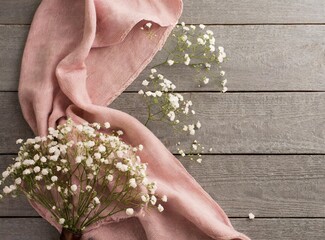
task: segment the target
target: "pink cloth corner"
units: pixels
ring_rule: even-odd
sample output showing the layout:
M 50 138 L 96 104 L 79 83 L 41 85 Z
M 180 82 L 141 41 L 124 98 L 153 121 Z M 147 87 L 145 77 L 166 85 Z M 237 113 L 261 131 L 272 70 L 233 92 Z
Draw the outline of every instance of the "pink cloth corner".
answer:
M 132 218 L 121 217 L 117 219 L 107 219 L 86 229 L 83 239 L 104 240 L 116 239 L 167 240 L 173 239 L 182 240 L 216 239 L 225 240 L 249 240 L 246 236 L 234 230 L 226 215 L 216 202 L 205 192 L 180 163 L 148 129 L 132 116 L 117 110 L 105 107 L 110 103 L 133 81 L 146 66 L 161 47 L 180 16 L 182 9 L 182 0 L 43 0 L 34 17 L 23 56 L 19 90 L 19 99 L 25 119 L 36 135 L 47 135 L 47 127 L 53 127 L 70 117 L 76 122 L 110 122 L 112 127 L 125 131 L 124 140 L 134 146 L 144 144 L 144 150 L 140 155 L 144 162 L 149 164 L 148 170 L 150 178 L 158 183 L 159 193 L 168 195 L 169 200 L 163 213 L 152 211 L 144 216 L 140 214 Z M 45 209 L 31 201 L 32 206 L 47 220 L 60 231 L 60 227 Z M 153 23 L 151 34 L 149 38 L 147 32 L 139 29 L 148 21 Z

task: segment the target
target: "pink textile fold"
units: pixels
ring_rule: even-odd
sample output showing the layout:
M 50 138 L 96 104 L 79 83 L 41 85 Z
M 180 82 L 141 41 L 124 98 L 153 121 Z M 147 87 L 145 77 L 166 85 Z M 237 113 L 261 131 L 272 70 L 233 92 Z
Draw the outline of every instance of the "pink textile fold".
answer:
M 110 122 L 112 128 L 124 130 L 124 140 L 134 146 L 141 144 L 145 146 L 140 155 L 141 159 L 149 164 L 148 171 L 150 178 L 156 181 L 159 187 L 159 193 L 167 195 L 169 200 L 162 214 L 152 210 L 144 216 L 142 211 L 132 218 L 121 215 L 104 220 L 85 229 L 83 239 L 104 240 L 116 239 L 167 240 L 173 239 L 182 240 L 216 239 L 225 240 L 249 240 L 246 236 L 234 230 L 225 213 L 191 176 L 180 163 L 148 129 L 132 116 L 117 110 L 105 107 L 110 103 L 132 82 L 147 65 L 162 46 L 180 16 L 182 9 L 182 0 L 43 0 L 34 17 L 23 56 L 19 90 L 19 98 L 24 117 L 36 135 L 46 135 L 48 127 L 53 127 L 70 117 L 76 122 Z M 61 228 L 47 211 L 33 201 L 32 206 L 47 220 L 60 231 Z M 151 30 L 140 30 L 148 22 L 153 24 Z

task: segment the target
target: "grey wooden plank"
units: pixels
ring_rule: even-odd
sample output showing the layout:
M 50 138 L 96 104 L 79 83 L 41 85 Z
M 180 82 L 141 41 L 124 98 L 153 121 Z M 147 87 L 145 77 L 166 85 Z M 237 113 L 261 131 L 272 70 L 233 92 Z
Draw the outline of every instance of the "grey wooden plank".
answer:
M 189 172 L 211 196 L 214 199 L 218 202 L 230 217 L 247 217 L 250 212 L 254 213 L 258 217 L 325 217 L 325 156 L 291 155 L 275 155 L 271 156 L 261 155 L 219 155 L 215 156 L 204 156 L 202 165 L 188 160 L 181 161 Z M 29 205 L 23 196 L 20 196 L 16 199 L 7 199 L 0 206 L 0 216 L 37 216 L 37 214 Z M 0 171 L 2 171 L 9 165 L 11 156 L 0 156 Z
M 231 219 L 232 222 L 235 228 L 235 229 L 248 235 L 251 239 L 262 240 L 272 240 L 276 239 L 287 240 L 303 240 L 307 239 L 309 240 L 324 239 L 325 235 L 325 219 L 255 219 L 254 221 L 250 221 L 245 219 Z
M 325 26 L 269 26 L 214 26 L 210 27 L 216 32 L 217 43 L 224 46 L 229 57 L 229 61 L 224 64 L 224 69 L 227 73 L 229 91 L 302 91 L 306 90 L 311 91 L 325 91 L 325 83 L 324 79 L 325 75 Z M 18 84 L 21 58 L 24 44 L 28 31 L 28 26 L 0 26 L 0 91 L 16 91 Z M 214 91 L 220 89 L 216 84 L 212 84 L 199 88 L 197 82 L 193 76 L 194 72 L 185 67 L 176 66 L 172 67 L 165 67 L 161 69 L 163 74 L 168 78 L 174 81 L 178 87 L 177 89 L 183 91 Z M 148 75 L 148 70 L 142 73 L 139 77 L 127 90 L 130 91 L 138 91 L 141 87 L 141 83 Z M 158 54 L 151 66 L 162 61 L 162 56 Z M 219 73 L 213 71 L 212 75 L 218 76 Z
M 276 239 L 287 240 L 323 239 L 325 236 L 325 219 L 255 219 L 253 222 L 246 219 L 230 219 L 235 229 L 248 235 L 251 239 L 266 240 L 272 240 Z M 42 219 L 38 218 L 36 219 L 10 218 L 12 219 L 2 218 L 0 221 L 0 235 L 3 240 L 21 240 L 22 236 L 26 236 L 31 240 L 54 240 L 58 239 L 59 235 L 56 230 Z M 134 235 L 132 239 L 145 239 L 145 236 L 138 235 L 136 238 Z M 132 220 L 126 220 L 138 225 L 138 221 Z M 139 230 L 141 227 L 139 224 Z
M 229 0 L 225 1 L 221 0 L 206 0 L 202 1 L 188 0 L 184 0 L 184 12 L 182 18 L 184 21 L 193 23 L 226 24 L 235 24 L 270 23 L 325 23 L 325 3 L 321 0 L 275 0 L 271 1 L 267 0 L 247 0 L 243 1 Z
M 48 223 L 44 220 L 40 218 L 30 218 L 26 219 L 20 218 L 0 218 L 0 235 L 2 240 L 19 240 L 23 239 L 36 240 L 59 240 L 59 234 L 55 228 L 54 228 Z
M 30 24 L 33 18 L 34 13 L 38 6 L 41 1 L 42 0 L 0 0 L 0 24 Z
M 253 93 L 249 94 L 241 93 L 231 93 L 227 94 L 215 93 L 186 93 L 185 96 L 193 101 L 197 112 L 196 117 L 201 121 L 202 127 L 195 138 L 208 148 L 213 147 L 213 153 L 325 153 L 325 134 L 323 130 L 325 115 L 325 93 Z M 20 137 L 25 138 L 33 135 L 21 115 L 16 93 L 2 93 L 0 95 L 0 113 L 0 153 L 14 153 L 17 149 L 14 141 Z M 146 109 L 138 94 L 134 93 L 123 93 L 110 107 L 122 110 L 143 121 L 145 120 Z M 189 145 L 194 140 L 185 135 L 173 134 L 165 124 L 155 122 L 148 125 L 153 131 L 171 150 L 175 152 L 175 144 L 180 140 Z
M 29 28 L 25 26 L 0 26 L 0 90 L 5 91 L 17 91 L 18 87 L 19 76 L 20 72 L 21 60 L 23 53 L 24 47 L 28 32 Z
M 185 21 L 190 23 L 227 24 L 250 23 L 325 23 L 325 5 L 323 0 L 276 0 L 272 1 L 264 0 L 259 0 L 257 5 L 256 0 L 247 0 L 243 1 L 229 0 L 225 1 L 221 0 L 207 0 L 203 1 L 189 0 L 184 0 L 184 12 L 181 21 Z M 41 0 L 1 0 L 0 17 L 0 23 L 5 24 L 29 24 L 36 8 Z

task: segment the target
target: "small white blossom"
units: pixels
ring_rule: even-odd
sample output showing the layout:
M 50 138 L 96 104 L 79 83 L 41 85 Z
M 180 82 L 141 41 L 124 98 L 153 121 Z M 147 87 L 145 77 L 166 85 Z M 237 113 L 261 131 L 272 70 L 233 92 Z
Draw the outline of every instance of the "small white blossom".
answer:
M 227 87 L 223 87 L 222 91 L 223 93 L 227 92 L 228 88 Z
M 157 201 L 157 199 L 153 194 L 150 199 L 150 203 L 153 205 L 155 205 Z
M 20 185 L 22 183 L 22 179 L 20 177 L 15 179 L 15 184 Z
M 113 181 L 113 177 L 114 179 L 113 175 L 107 175 L 106 178 L 109 182 Z
M 141 196 L 141 200 L 146 203 L 149 202 L 150 198 L 151 197 L 147 194 Z
M 56 176 L 52 176 L 51 179 L 52 182 L 54 182 L 58 181 L 58 177 Z
M 138 147 L 139 151 L 142 151 L 144 147 L 143 146 L 141 143 Z
M 142 85 L 144 86 L 148 86 L 149 85 L 149 81 L 145 80 L 143 80 Z
M 167 202 L 168 200 L 167 196 L 165 195 L 163 195 L 161 199 L 163 202 Z
M 208 30 L 205 32 L 209 35 L 214 35 L 213 31 L 209 30 Z
M 82 159 L 82 157 L 81 156 L 77 156 L 75 160 L 75 162 L 78 163 L 76 164 L 81 163 Z
M 197 38 L 197 42 L 201 45 L 204 45 L 205 43 L 205 41 L 201 38 Z
M 188 38 L 187 35 L 183 35 L 179 38 L 184 42 L 187 41 Z
M 39 175 L 35 177 L 35 180 L 38 181 L 42 180 L 44 178 L 40 175 Z
M 8 194 L 12 192 L 12 190 L 7 186 L 6 185 L 3 189 L 3 192 L 6 194 Z
M 48 169 L 42 169 L 41 174 L 44 175 L 48 175 L 49 173 Z
M 129 180 L 129 184 L 132 188 L 136 188 L 137 186 L 137 184 L 135 178 L 132 178 Z
M 128 208 L 126 209 L 126 213 L 128 216 L 132 216 L 134 213 L 134 209 L 132 208 Z
M 159 212 L 163 212 L 164 210 L 164 208 L 160 203 L 157 208 Z
M 40 145 L 39 144 L 35 144 L 34 147 L 34 149 L 38 150 L 40 147 Z
M 59 224 L 62 225 L 65 223 L 65 219 L 64 218 L 60 218 L 59 220 Z
M 172 60 L 168 60 L 167 62 L 169 66 L 172 66 L 174 63 L 174 61 Z
M 204 24 L 200 24 L 199 26 L 201 29 L 205 29 L 206 26 Z
M 77 191 L 78 188 L 77 185 L 73 184 L 70 188 L 73 192 Z
M 101 144 L 98 148 L 98 151 L 101 152 L 105 152 L 106 151 L 106 147 L 102 145 Z
M 170 111 L 167 115 L 169 117 L 170 121 L 174 121 L 176 116 L 174 111 Z
M 250 220 L 251 220 L 255 219 L 255 215 L 253 213 L 249 213 L 249 215 L 248 215 Z
M 146 23 L 145 25 L 149 30 L 152 26 L 152 23 L 150 22 Z
M 31 174 L 31 170 L 30 169 L 26 169 L 23 171 L 23 175 L 27 175 Z
M 98 204 L 96 205 L 100 204 L 100 201 L 98 197 L 96 197 L 92 200 L 94 200 L 95 204 Z
M 2 176 L 4 179 L 8 177 L 10 174 L 10 172 L 8 171 L 4 171 L 2 174 Z

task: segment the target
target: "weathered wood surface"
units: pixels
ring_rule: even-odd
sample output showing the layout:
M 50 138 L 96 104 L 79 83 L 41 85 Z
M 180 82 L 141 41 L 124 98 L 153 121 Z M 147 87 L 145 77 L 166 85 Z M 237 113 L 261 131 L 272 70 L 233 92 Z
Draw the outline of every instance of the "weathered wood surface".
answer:
M 325 130 L 324 126 L 325 112 L 325 93 L 253 93 L 249 94 L 243 93 L 231 93 L 227 94 L 215 93 L 186 93 L 186 97 L 192 99 L 197 111 L 197 117 L 203 125 L 196 137 L 202 143 L 208 148 L 213 147 L 213 153 L 325 153 Z M 32 136 L 31 131 L 22 117 L 16 93 L 2 93 L 0 95 L 0 113 L 0 122 L 5 123 L 0 125 L 0 153 L 12 153 L 17 151 L 16 139 Z M 144 122 L 146 109 L 137 93 L 124 93 L 112 103 L 111 107 L 125 111 Z M 184 135 L 178 136 L 167 131 L 165 126 L 160 123 L 148 125 L 153 131 L 171 150 L 175 151 L 175 145 L 179 140 L 183 140 L 185 144 L 190 144 L 194 140 Z
M 230 217 L 247 217 L 248 213 L 252 212 L 258 217 L 325 217 L 325 156 L 291 155 L 275 155 L 271 156 L 263 155 L 257 155 L 253 156 L 245 155 L 235 155 L 231 156 L 226 155 L 204 156 L 202 165 L 186 159 L 181 161 L 190 173 L 201 185 L 222 207 Z M 0 209 L 0 216 L 35 216 L 39 215 L 29 206 L 23 195 L 14 200 L 10 199 L 4 201 Z M 0 156 L 0 171 L 2 172 L 11 161 L 12 156 Z
M 322 239 L 325 235 L 325 219 L 256 219 L 252 221 L 245 219 L 233 218 L 231 221 L 234 227 L 238 230 L 248 235 L 255 240 L 272 240 L 276 239 L 287 240 L 314 240 Z M 24 237 L 29 240 L 57 240 L 59 236 L 58 232 L 51 226 L 42 219 L 38 218 L 34 219 L 23 219 L 19 218 L 15 219 L 2 218 L 0 221 L 0 235 L 2 240 L 20 240 Z M 138 239 L 145 240 L 145 238 L 138 237 L 140 238 L 131 238 L 134 239 Z
M 243 1 L 231 0 L 184 0 L 184 11 L 181 21 L 195 24 L 202 23 L 211 24 L 210 28 L 216 32 L 217 44 L 225 46 L 229 59 L 224 65 L 229 81 L 229 90 L 237 93 L 220 94 L 210 92 L 219 90 L 216 86 L 210 85 L 199 89 L 192 79 L 192 72 L 184 68 L 176 67 L 163 69 L 165 75 L 176 83 L 179 91 L 196 92 L 187 94 L 196 104 L 197 115 L 204 126 L 197 138 L 208 147 L 211 143 L 214 151 L 205 157 L 201 165 L 185 160 L 181 161 L 187 169 L 202 186 L 223 208 L 230 217 L 235 228 L 254 239 L 263 240 L 279 239 L 284 240 L 325 239 L 325 132 L 324 128 L 325 110 L 325 93 L 306 93 L 306 91 L 325 91 L 325 0 L 247 0 Z M 21 57 L 32 17 L 41 0 L 0 0 L 0 122 L 0 172 L 8 164 L 10 156 L 4 154 L 16 152 L 15 138 L 33 136 L 21 115 L 16 93 L 18 83 Z M 31 240 L 55 240 L 59 238 L 56 230 L 39 217 L 22 196 L 15 200 L 5 201 L 0 208 L 0 240 L 15 240 L 27 238 Z M 135 111 L 140 105 L 139 98 L 133 93 L 125 93 L 113 103 L 112 107 L 128 112 L 142 120 L 145 110 Z M 174 151 L 175 136 L 167 135 L 166 127 L 151 124 L 150 128 Z M 141 80 L 146 77 L 145 71 L 126 91 L 133 92 L 141 88 Z M 253 212 L 257 217 L 253 222 L 242 218 Z M 298 155 L 307 153 L 320 155 Z M 275 93 L 271 91 L 280 91 L 284 93 Z M 162 60 L 157 57 L 156 62 Z
M 271 1 L 267 0 L 259 0 L 257 5 L 256 0 L 247 0 L 243 1 L 231 0 L 206 0 L 202 1 L 192 0 L 184 0 L 184 12 L 181 20 L 190 23 L 225 24 L 252 24 L 257 23 L 261 24 L 270 23 L 325 23 L 325 3 L 321 0 L 275 0 Z M 36 8 L 42 0 L 0 0 L 1 7 L 0 10 L 0 24 L 29 24 L 31 21 Z
M 227 73 L 227 77 L 229 80 L 229 91 L 325 91 L 325 26 L 264 26 L 212 26 L 211 29 L 215 31 L 218 44 L 224 46 L 230 59 L 224 65 L 224 69 Z M 29 27 L 27 26 L 0 26 L 0 91 L 16 91 L 18 84 L 21 58 L 25 41 Z M 178 90 L 185 91 L 214 91 L 219 89 L 217 84 L 212 84 L 199 88 L 197 82 L 193 80 L 193 71 L 187 67 L 176 66 L 162 69 L 165 76 L 175 82 Z M 146 78 L 148 71 L 144 71 L 139 77 L 127 90 L 130 91 L 138 91 L 141 87 L 142 80 Z M 161 55 L 157 54 L 156 64 L 162 61 Z M 220 73 L 214 72 L 216 76 Z

